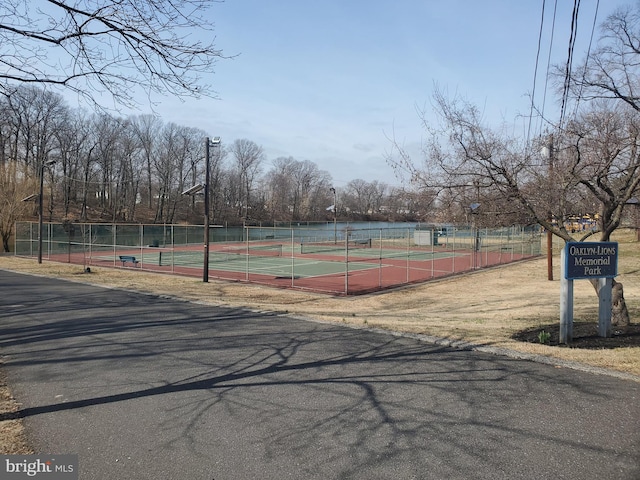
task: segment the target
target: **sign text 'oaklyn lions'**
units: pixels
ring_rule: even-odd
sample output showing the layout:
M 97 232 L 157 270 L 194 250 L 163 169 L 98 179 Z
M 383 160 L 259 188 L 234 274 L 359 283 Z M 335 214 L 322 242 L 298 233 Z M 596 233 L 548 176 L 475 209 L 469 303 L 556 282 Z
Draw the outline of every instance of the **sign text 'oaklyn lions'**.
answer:
M 566 245 L 566 262 L 565 275 L 567 279 L 610 278 L 617 276 L 618 242 L 568 242 Z

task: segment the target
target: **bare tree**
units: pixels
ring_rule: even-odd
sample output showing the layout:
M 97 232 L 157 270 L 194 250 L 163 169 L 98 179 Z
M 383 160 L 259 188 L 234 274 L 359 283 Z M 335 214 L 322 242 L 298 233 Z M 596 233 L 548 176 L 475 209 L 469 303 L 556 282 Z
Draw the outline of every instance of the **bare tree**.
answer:
M 99 180 L 96 186 L 96 195 L 98 199 L 102 217 L 115 222 L 117 216 L 118 194 L 120 178 L 121 162 L 123 157 L 122 140 L 125 128 L 125 121 L 103 113 L 94 117 L 94 126 L 96 134 L 96 165 L 99 176 Z
M 163 194 L 163 198 L 159 200 L 159 204 L 165 205 L 164 212 L 157 220 L 161 220 L 166 223 L 174 223 L 177 206 L 184 201 L 185 197 L 181 194 L 187 185 L 196 184 L 194 180 L 197 173 L 197 162 L 201 158 L 202 140 L 205 136 L 203 131 L 187 127 L 182 127 L 169 122 L 163 130 L 161 145 L 162 151 L 161 156 L 163 160 L 157 171 L 160 189 Z M 213 166 L 209 169 L 214 171 L 214 180 L 217 160 L 214 153 Z M 193 196 L 188 198 L 193 200 Z
M 403 154 L 396 159 L 388 159 L 397 168 L 401 168 L 429 188 L 438 188 L 442 191 L 463 193 L 471 189 L 480 203 L 486 198 L 499 199 L 498 205 L 516 205 L 522 214 L 566 241 L 576 241 L 564 226 L 564 219 L 583 206 L 586 198 L 601 215 L 600 239 L 606 241 L 619 225 L 624 206 L 637 189 L 640 182 L 639 130 L 635 116 L 629 114 L 629 109 L 592 108 L 572 121 L 568 129 L 555 135 L 551 155 L 542 155 L 538 149 L 528 149 L 517 140 L 497 132 L 483 124 L 477 109 L 469 103 L 457 98 L 450 100 L 438 91 L 435 97 L 436 110 L 442 122 L 441 129 L 433 128 L 423 166 L 414 164 L 408 156 Z M 628 324 L 629 316 L 624 301 L 622 286 L 614 283 L 614 304 L 621 308 L 613 310 L 613 323 Z
M 379 214 L 388 188 L 386 184 L 376 181 L 370 182 L 360 179 L 356 179 L 349 182 L 346 187 L 344 193 L 344 198 L 347 205 L 353 213 L 357 214 L 365 218 L 369 218 L 373 215 Z
M 63 213 L 63 218 L 67 219 L 71 212 L 71 205 L 79 201 L 82 187 L 82 162 L 91 137 L 90 132 L 90 124 L 87 118 L 80 112 L 69 112 L 62 120 L 64 120 L 54 132 L 58 148 L 58 158 L 61 175 L 59 189 L 62 193 Z
M 3 46 L 3 53 L 0 57 L 0 94 L 11 96 L 18 84 L 36 84 L 44 86 L 59 86 L 75 92 L 97 106 L 101 92 L 109 93 L 117 104 L 136 107 L 135 92 L 142 89 L 150 98 L 154 93 L 196 97 L 214 94 L 210 86 L 201 82 L 201 75 L 212 71 L 213 67 L 222 54 L 212 43 L 203 43 L 196 38 L 209 36 L 214 27 L 203 15 L 216 0 L 121 0 L 116 2 L 107 0 L 47 0 L 43 2 L 32 2 L 21 0 L 4 0 L 0 5 L 0 42 Z
M 333 219 L 333 212 L 328 211 L 328 207 L 333 204 L 334 200 L 333 196 L 330 190 L 333 181 L 329 172 L 324 170 L 319 170 L 315 164 L 313 164 L 314 170 L 312 180 L 306 193 L 307 200 L 305 203 L 307 213 L 306 217 L 313 220 L 325 220 L 329 213 Z
M 121 154 L 119 159 L 118 182 L 116 185 L 116 195 L 114 209 L 114 218 L 119 220 L 128 221 L 134 220 L 139 197 L 139 190 L 142 180 L 142 164 L 139 152 L 139 145 L 136 135 L 131 130 L 129 120 L 124 120 L 123 127 L 120 138 L 120 146 Z
M 275 221 L 282 221 L 294 219 L 294 209 L 291 203 L 292 196 L 295 189 L 295 182 L 293 178 L 293 173 L 297 161 L 292 157 L 278 157 L 273 162 L 273 167 L 265 176 L 264 183 L 264 189 L 267 193 L 267 197 L 266 201 L 270 217 Z
M 14 230 L 14 225 L 20 218 L 33 212 L 33 203 L 24 202 L 23 199 L 34 193 L 37 189 L 37 183 L 34 175 L 26 175 L 27 168 L 14 161 L 0 163 L 0 235 L 4 252 L 10 252 L 10 247 L 9 242 Z
M 251 194 L 254 183 L 260 171 L 261 165 L 264 160 L 264 154 L 263 149 L 254 142 L 246 139 L 236 139 L 230 147 L 230 152 L 233 156 L 235 160 L 235 168 L 238 180 L 237 188 L 239 193 L 238 198 L 240 200 L 238 214 L 246 223 L 249 215 L 248 211 L 251 206 Z
M 640 111 L 640 66 L 637 61 L 640 54 L 640 4 L 636 1 L 633 6 L 623 6 L 607 18 L 600 28 L 601 32 L 597 47 L 586 57 L 582 65 L 572 70 L 569 85 L 576 101 L 588 101 L 598 99 L 613 99 L 622 101 L 636 111 Z
M 49 183 L 53 184 L 54 170 L 42 168 L 48 160 L 57 160 L 57 145 L 55 133 L 63 123 L 68 111 L 62 100 L 61 96 L 29 86 L 20 86 L 12 97 L 2 99 L 0 106 L 3 116 L 0 134 L 3 164 L 8 160 L 16 165 L 9 170 L 13 172 L 19 171 L 22 175 L 34 175 L 38 177 L 45 174 L 49 174 Z M 53 213 L 53 189 L 48 190 L 48 209 L 50 219 Z M 16 177 L 15 180 L 21 184 L 27 183 L 24 177 Z M 16 195 L 20 195 L 21 191 L 8 187 L 6 191 L 14 191 Z M 11 203 L 19 201 L 16 197 Z
M 295 220 L 317 217 L 318 213 L 324 213 L 326 208 L 321 201 L 327 197 L 329 185 L 331 185 L 331 178 L 328 172 L 320 170 L 314 162 L 306 160 L 304 161 L 295 161 L 291 166 L 292 195 L 291 200 L 292 219 Z
M 11 123 L 14 144 L 12 148 L 14 159 L 38 171 L 43 162 L 47 160 L 56 146 L 54 139 L 54 133 L 66 115 L 67 109 L 61 96 L 53 93 L 44 91 L 32 86 L 22 86 L 16 88 L 13 95 L 4 99 L 4 111 Z
M 563 138 L 566 145 L 569 162 L 564 165 L 577 185 L 577 194 L 573 199 L 575 205 L 583 197 L 589 198 L 592 204 L 599 206 L 599 227 L 601 240 L 608 241 L 611 235 L 621 224 L 625 207 L 640 188 L 640 120 L 636 112 L 625 105 L 619 104 L 615 106 L 595 106 L 592 110 L 582 113 L 569 125 Z
M 138 139 L 140 149 L 140 153 L 143 158 L 144 165 L 143 167 L 145 175 L 144 181 L 145 187 L 144 191 L 146 195 L 147 205 L 150 211 L 153 207 L 153 181 L 152 166 L 155 158 L 158 154 L 160 132 L 163 125 L 161 120 L 152 115 L 143 115 L 130 118 L 130 123 Z
M 264 189 L 267 193 L 265 200 L 269 214 L 272 219 L 279 221 L 287 220 L 291 221 L 305 219 L 318 220 L 325 219 L 327 212 L 326 208 L 333 200 L 330 196 L 329 189 L 332 181 L 329 173 L 319 169 L 315 163 L 307 160 L 303 161 L 296 160 L 292 157 L 280 157 L 273 161 L 273 167 L 264 177 Z

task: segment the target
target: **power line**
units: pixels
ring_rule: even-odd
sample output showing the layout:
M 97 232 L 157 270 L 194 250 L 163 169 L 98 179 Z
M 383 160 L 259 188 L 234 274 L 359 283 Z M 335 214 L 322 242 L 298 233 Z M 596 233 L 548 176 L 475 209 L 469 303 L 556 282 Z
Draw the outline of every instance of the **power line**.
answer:
M 543 0 L 538 42 L 538 46 L 536 56 L 536 63 L 535 67 L 533 93 L 531 101 L 531 108 L 527 136 L 527 144 L 529 143 L 532 130 L 540 135 L 544 121 L 546 102 L 546 98 L 548 89 L 550 74 L 552 53 L 554 44 L 554 39 L 556 24 L 558 0 L 554 1 L 553 11 L 550 32 L 550 38 L 547 57 L 546 71 L 544 77 L 544 85 L 542 102 L 537 116 L 538 120 L 534 128 L 532 127 L 533 119 L 533 112 L 535 108 L 535 102 L 536 84 L 538 76 L 539 61 L 541 52 L 546 10 L 546 0 Z
M 596 5 L 591 34 L 584 66 L 584 69 L 582 75 L 582 80 L 579 85 L 579 89 L 576 101 L 574 112 L 574 117 L 577 113 L 578 109 L 586 76 L 589 59 L 595 30 L 597 22 L 598 13 L 599 7 L 599 0 L 597 0 Z
M 571 72 L 576 39 L 577 35 L 577 29 L 578 15 L 580 4 L 580 0 L 574 0 L 574 4 L 571 25 L 570 37 L 568 50 L 568 54 L 565 73 L 564 86 L 563 91 L 559 125 L 562 126 L 564 119 L 569 93 L 571 78 Z
M 531 128 L 532 124 L 533 113 L 535 105 L 535 97 L 537 76 L 539 61 L 541 46 L 543 28 L 544 24 L 545 8 L 546 0 L 543 0 L 542 5 L 542 12 L 541 16 L 539 34 L 534 72 L 533 81 L 533 86 L 531 100 L 531 104 L 528 127 L 526 139 L 526 144 L 529 144 Z
M 555 0 L 554 5 L 554 9 L 552 23 L 551 34 L 548 55 L 547 61 L 547 65 L 545 79 L 545 84 L 542 104 L 541 111 L 541 116 L 544 120 L 544 114 L 546 103 L 546 97 L 548 86 L 549 78 L 549 74 L 551 63 L 552 50 L 554 38 L 556 17 L 557 11 L 557 0 Z

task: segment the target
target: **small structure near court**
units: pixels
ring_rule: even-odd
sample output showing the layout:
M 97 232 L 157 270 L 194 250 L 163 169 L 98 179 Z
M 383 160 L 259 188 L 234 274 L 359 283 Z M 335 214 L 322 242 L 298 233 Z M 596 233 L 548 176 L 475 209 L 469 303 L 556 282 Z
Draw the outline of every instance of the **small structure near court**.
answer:
M 416 228 L 414 232 L 414 241 L 416 245 L 423 246 L 438 245 L 438 241 L 439 231 L 434 227 L 428 227 L 424 228 Z

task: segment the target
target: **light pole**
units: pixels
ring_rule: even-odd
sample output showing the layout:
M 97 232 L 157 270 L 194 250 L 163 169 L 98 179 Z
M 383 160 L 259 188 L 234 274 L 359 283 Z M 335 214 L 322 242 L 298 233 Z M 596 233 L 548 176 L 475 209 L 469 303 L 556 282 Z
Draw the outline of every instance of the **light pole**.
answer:
M 209 223 L 210 202 L 209 198 L 210 176 L 210 146 L 219 146 L 221 140 L 220 137 L 214 137 L 212 141 L 206 136 L 205 143 L 205 157 L 206 155 L 205 178 L 204 205 L 204 252 L 203 275 L 203 282 L 208 282 L 209 272 Z
M 337 200 L 336 191 L 334 187 L 330 187 L 330 190 L 333 194 L 333 198 L 334 202 L 333 202 L 334 224 L 334 243 L 337 243 Z
M 203 282 L 208 282 L 209 272 L 209 245 L 210 205 L 209 195 L 210 177 L 210 146 L 219 146 L 221 142 L 220 137 L 215 137 L 211 141 L 209 137 L 205 137 L 205 184 L 197 184 L 182 192 L 183 195 L 193 195 L 204 189 L 204 249 L 203 272 Z
M 43 238 L 43 200 L 44 178 L 44 174 L 45 168 L 54 165 L 56 162 L 56 160 L 48 160 L 42 162 L 40 170 L 39 186 L 38 207 L 39 226 L 38 227 L 38 263 L 41 264 L 42 262 Z

